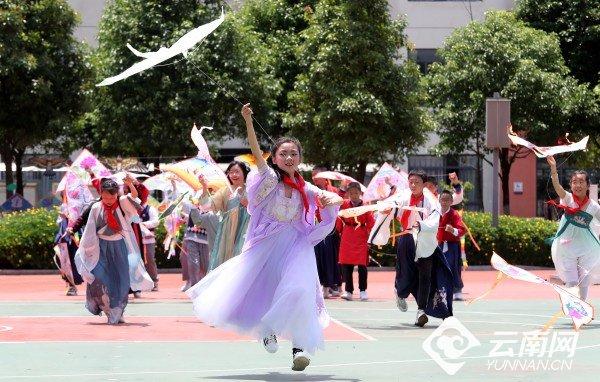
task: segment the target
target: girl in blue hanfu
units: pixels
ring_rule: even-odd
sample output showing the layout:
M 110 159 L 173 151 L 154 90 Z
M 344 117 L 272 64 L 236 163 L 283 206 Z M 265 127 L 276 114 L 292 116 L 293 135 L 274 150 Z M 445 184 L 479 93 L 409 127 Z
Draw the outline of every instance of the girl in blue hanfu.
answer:
M 124 181 L 130 191 L 128 195 L 119 196 L 119 187 L 115 180 L 103 177 L 100 181 L 100 200 L 92 205 L 75 258 L 77 268 L 83 278 L 87 282 L 86 301 L 86 307 L 92 314 L 99 315 L 104 311 L 110 324 L 124 323 L 123 314 L 128 301 L 129 290 L 152 290 L 153 282 L 145 270 L 132 226 L 132 222 L 139 222 L 139 211 L 141 207 L 137 201 L 137 192 L 131 177 L 127 176 Z
M 587 298 L 589 287 L 592 282 L 598 281 L 600 274 L 600 243 L 596 226 L 600 217 L 600 205 L 589 198 L 589 187 L 590 183 L 588 174 L 584 171 L 576 171 L 571 175 L 570 184 L 571 192 L 566 191 L 559 182 L 555 159 L 548 155 L 547 160 L 550 166 L 552 184 L 560 199 L 560 205 L 552 201 L 548 203 L 563 209 L 564 213 L 560 221 L 557 233 L 552 239 L 551 253 L 554 264 L 559 276 L 566 286 L 583 300 Z
M 241 110 L 246 123 L 249 145 L 256 160 L 258 169 L 250 173 L 247 180 L 248 210 L 251 216 L 244 246 L 240 255 L 232 258 L 215 269 L 186 293 L 193 299 L 195 314 L 205 323 L 259 338 L 268 352 L 273 353 L 278 349 L 277 336 L 292 341 L 293 371 L 303 371 L 310 362 L 309 354 L 324 346 L 323 328 L 328 324 L 329 317 L 325 308 L 318 278 L 314 250 L 314 246 L 333 230 L 342 198 L 305 182 L 297 170 L 301 161 L 302 151 L 300 143 L 294 138 L 279 138 L 272 148 L 272 166 L 267 165 L 261 154 L 253 127 L 251 106 L 247 103 Z M 317 207 L 317 198 L 323 207 L 321 211 L 321 221 L 315 224 L 315 211 Z

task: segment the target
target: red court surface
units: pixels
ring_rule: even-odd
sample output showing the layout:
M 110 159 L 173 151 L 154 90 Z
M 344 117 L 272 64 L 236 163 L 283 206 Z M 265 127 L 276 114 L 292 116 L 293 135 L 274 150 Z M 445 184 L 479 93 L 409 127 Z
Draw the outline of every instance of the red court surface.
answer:
M 64 283 L 58 275 L 0 275 L 0 301 L 84 301 L 85 287 L 79 287 L 80 296 L 70 297 L 64 295 Z M 487 299 L 508 300 L 522 300 L 555 298 L 555 292 L 549 288 L 540 288 L 535 285 L 512 280 L 506 280 L 487 297 Z M 159 279 L 160 291 L 144 293 L 142 298 L 136 301 L 147 302 L 159 300 L 164 301 L 180 302 L 189 301 L 186 295 L 178 290 L 182 283 L 180 274 L 162 274 Z M 368 291 L 370 299 L 377 301 L 392 300 L 394 296 L 394 271 L 373 271 L 368 274 Z M 474 297 L 483 293 L 491 286 L 495 279 L 496 271 L 489 271 L 477 270 L 463 272 L 464 290 L 467 297 Z M 534 270 L 533 273 L 547 279 L 556 273 L 552 270 Z M 598 287 L 590 290 L 592 298 L 596 297 Z
M 107 325 L 105 318 L 90 316 L 79 317 L 8 317 L 0 318 L 0 328 L 6 329 L 0 335 L 1 342 L 9 342 L 64 341 L 66 337 L 70 341 L 83 341 L 87 342 L 102 341 L 157 341 L 215 342 L 248 341 L 253 339 L 230 332 L 210 327 L 200 322 L 193 317 L 161 316 L 126 316 L 127 323 L 118 325 Z M 369 340 L 368 336 L 362 335 L 339 323 L 333 321 L 325 330 L 325 339 L 329 341 L 356 341 Z

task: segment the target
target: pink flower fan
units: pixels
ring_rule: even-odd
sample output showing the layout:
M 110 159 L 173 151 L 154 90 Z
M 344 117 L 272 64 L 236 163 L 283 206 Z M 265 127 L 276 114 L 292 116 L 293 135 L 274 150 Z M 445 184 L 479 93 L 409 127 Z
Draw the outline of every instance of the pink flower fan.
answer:
M 81 161 L 80 166 L 85 169 L 90 169 L 96 166 L 97 165 L 97 161 L 94 157 L 90 156 L 91 157 L 87 157 Z

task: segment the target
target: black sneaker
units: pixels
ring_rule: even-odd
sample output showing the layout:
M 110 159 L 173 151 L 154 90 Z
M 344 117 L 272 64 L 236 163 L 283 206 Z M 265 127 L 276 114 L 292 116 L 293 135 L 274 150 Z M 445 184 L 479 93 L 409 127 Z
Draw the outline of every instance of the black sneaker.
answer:
M 292 370 L 295 371 L 303 371 L 310 363 L 310 359 L 308 355 L 302 350 L 304 349 L 297 348 L 293 348 L 293 361 Z

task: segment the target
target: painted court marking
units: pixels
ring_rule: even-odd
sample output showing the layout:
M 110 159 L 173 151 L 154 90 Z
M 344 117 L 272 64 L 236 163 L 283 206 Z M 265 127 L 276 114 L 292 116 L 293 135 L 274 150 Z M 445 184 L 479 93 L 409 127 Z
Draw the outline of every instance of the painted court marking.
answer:
M 177 374 L 196 374 L 229 373 L 250 372 L 273 371 L 283 370 L 289 372 L 289 366 L 276 366 L 274 367 L 265 367 L 231 369 L 192 370 L 147 371 L 127 372 L 91 373 L 69 374 L 56 374 L 24 376 L 22 375 L 4 376 L 0 376 L 0 380 L 5 379 L 47 378 L 67 378 L 90 377 L 124 376 L 137 375 L 154 375 Z M 424 362 L 432 362 L 433 358 L 419 358 L 421 359 L 395 360 L 364 362 L 322 364 L 322 365 L 311 363 L 310 369 L 348 367 L 365 366 L 415 363 Z M 496 356 L 487 355 L 452 358 L 451 361 L 493 358 Z M 580 350 L 596 348 L 600 347 L 600 343 L 599 344 L 577 347 L 576 350 Z M 443 357 L 441 359 L 448 359 Z
M 71 342 L 75 341 L 88 342 L 178 342 L 238 342 L 255 341 L 255 339 L 229 331 L 211 327 L 201 322 L 194 316 L 125 316 L 126 323 L 114 326 L 106 325 L 106 318 L 90 316 L 13 316 L 0 318 L 0 322 L 3 326 L 10 327 L 10 331 L 1 332 L 0 339 L 1 343 L 18 342 Z M 376 339 L 333 318 L 331 324 L 325 329 L 324 336 L 327 341 L 375 341 Z

